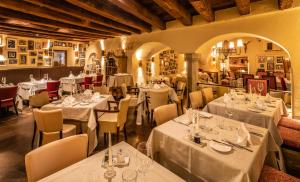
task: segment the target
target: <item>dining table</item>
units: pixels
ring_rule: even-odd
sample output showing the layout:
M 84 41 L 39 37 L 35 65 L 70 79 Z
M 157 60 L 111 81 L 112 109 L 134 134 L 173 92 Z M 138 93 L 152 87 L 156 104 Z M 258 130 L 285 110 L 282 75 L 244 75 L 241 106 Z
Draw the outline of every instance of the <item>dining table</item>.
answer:
M 79 75 L 77 76 L 71 75 L 67 77 L 64 77 L 60 78 L 61 86 L 61 90 L 63 91 L 70 92 L 79 91 L 81 86 L 80 84 L 84 82 L 84 76 Z
M 99 109 L 101 110 L 108 109 L 108 105 L 107 101 L 113 101 L 114 99 L 112 95 L 100 95 L 100 98 L 94 100 L 85 96 L 82 95 L 84 94 L 79 94 L 72 96 L 67 96 L 70 97 L 75 97 L 75 101 L 72 103 L 65 104 L 62 100 L 55 101 L 46 105 L 41 108 L 43 110 L 47 110 L 62 109 L 64 119 L 77 121 L 81 123 L 87 123 L 87 128 L 88 128 L 87 132 L 89 139 L 89 153 L 92 153 L 93 151 L 96 147 L 98 143 L 98 137 L 96 133 L 97 121 L 95 116 L 94 109 Z M 63 99 L 66 100 L 66 98 Z
M 144 181 L 167 182 L 183 182 L 184 180 L 179 177 L 162 166 L 155 161 L 151 164 L 151 168 L 146 172 L 144 177 L 139 169 L 142 164 L 142 161 L 147 160 L 147 156 L 143 154 L 137 150 L 127 143 L 121 142 L 112 146 L 113 155 L 116 155 L 117 152 L 121 150 L 125 157 L 129 157 L 130 161 L 128 165 L 119 167 L 115 166 L 114 167 L 116 174 L 112 179 L 107 179 L 103 176 L 106 170 L 101 164 L 107 150 L 104 150 L 59 171 L 51 175 L 39 180 L 39 182 L 55 182 L 80 181 L 85 182 L 108 181 L 122 181 L 122 175 L 126 170 L 130 170 L 137 171 L 137 182 Z
M 194 110 L 193 112 L 205 117 L 199 117 L 198 124 L 193 123 L 187 113 L 154 128 L 151 133 L 147 142 L 153 155 L 159 163 L 182 178 L 187 181 L 212 181 L 251 182 L 258 181 L 262 169 L 268 152 L 278 151 L 278 147 L 270 135 L 267 129 L 230 119 L 227 119 L 221 116 L 210 114 L 210 117 L 206 117 L 208 113 L 203 114 L 203 111 Z M 247 145 L 241 145 L 237 144 L 239 133 L 243 125 L 250 135 L 247 138 Z M 199 140 L 195 140 L 195 136 L 200 136 Z M 276 159 L 273 159 L 272 163 L 276 163 Z M 228 126 L 224 129 L 223 125 Z
M 178 97 L 175 90 L 171 87 L 163 83 L 162 84 L 146 85 L 139 86 L 139 92 L 137 102 L 137 114 L 136 123 L 137 125 L 141 125 L 142 123 L 143 117 L 145 117 L 146 113 L 146 107 L 147 109 L 146 102 L 146 96 L 149 95 L 149 92 L 158 91 L 168 90 L 168 96 L 170 100 L 174 102 L 179 102 Z
M 277 126 L 282 116 L 287 114 L 287 110 L 285 105 L 282 99 L 270 97 L 267 103 L 267 96 L 258 96 L 254 99 L 258 99 L 266 105 L 266 108 L 262 109 L 256 109 L 254 101 L 246 101 L 245 99 L 246 97 L 251 98 L 250 94 L 240 94 L 236 96 L 236 97 L 227 108 L 224 102 L 224 96 L 218 98 L 208 103 L 203 110 L 213 114 L 215 114 L 223 116 L 228 117 L 226 111 L 229 109 L 232 114 L 231 118 L 239 121 L 254 125 L 268 129 L 271 134 L 271 136 L 276 142 L 279 147 L 283 142 L 283 141 L 278 131 Z
M 133 86 L 133 78 L 132 74 L 126 73 L 119 73 L 109 76 L 108 85 L 108 87 L 121 87 L 122 84 L 125 83 L 127 87 L 128 86 Z

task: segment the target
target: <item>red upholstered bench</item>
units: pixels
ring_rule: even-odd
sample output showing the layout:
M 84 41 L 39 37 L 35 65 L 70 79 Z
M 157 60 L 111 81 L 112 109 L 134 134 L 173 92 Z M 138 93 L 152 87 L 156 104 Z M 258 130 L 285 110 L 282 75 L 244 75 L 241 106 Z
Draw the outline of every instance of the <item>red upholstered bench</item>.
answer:
M 265 165 L 262 170 L 260 177 L 259 182 L 300 182 L 300 179 L 296 178 L 285 173 L 281 171 L 275 169 L 271 167 Z
M 284 145 L 291 147 L 300 151 L 300 122 L 299 120 L 291 119 L 286 117 L 282 117 L 282 118 L 279 122 L 278 127 L 280 134 L 283 140 Z

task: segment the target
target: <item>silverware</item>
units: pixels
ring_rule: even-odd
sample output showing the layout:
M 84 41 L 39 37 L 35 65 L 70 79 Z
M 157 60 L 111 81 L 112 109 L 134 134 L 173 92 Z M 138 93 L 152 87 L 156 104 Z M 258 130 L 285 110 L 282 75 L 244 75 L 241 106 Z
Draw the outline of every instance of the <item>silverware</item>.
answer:
M 225 141 L 228 143 L 238 148 L 246 150 L 250 152 L 252 152 L 254 151 L 243 146 L 233 143 L 229 141 Z
M 180 122 L 173 119 L 171 121 L 178 123 L 183 125 L 188 126 L 191 124 L 189 123 L 185 124 L 185 123 Z
M 251 131 L 249 131 L 249 133 L 260 137 L 263 137 L 265 135 Z
M 222 144 L 228 146 L 233 147 L 233 145 L 226 143 L 213 139 L 211 140 L 214 141 L 214 142 Z

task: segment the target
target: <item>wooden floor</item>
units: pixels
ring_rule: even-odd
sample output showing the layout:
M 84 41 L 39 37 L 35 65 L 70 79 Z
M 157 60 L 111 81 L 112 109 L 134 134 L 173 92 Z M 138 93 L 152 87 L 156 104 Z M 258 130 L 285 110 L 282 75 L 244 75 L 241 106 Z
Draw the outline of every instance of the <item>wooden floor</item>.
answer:
M 17 117 L 14 113 L 10 113 L 5 116 L 0 116 L 0 182 L 27 182 L 26 176 L 24 160 L 24 156 L 31 150 L 31 143 L 33 127 L 33 117 L 30 111 L 27 109 L 21 114 Z M 128 143 L 135 147 L 138 143 L 142 141 L 146 141 L 151 131 L 151 129 L 146 121 L 144 126 L 136 126 L 133 119 L 128 124 L 127 129 L 128 127 Z M 100 139 L 100 150 L 105 148 L 102 136 Z M 120 139 L 123 140 L 123 135 L 121 135 Z

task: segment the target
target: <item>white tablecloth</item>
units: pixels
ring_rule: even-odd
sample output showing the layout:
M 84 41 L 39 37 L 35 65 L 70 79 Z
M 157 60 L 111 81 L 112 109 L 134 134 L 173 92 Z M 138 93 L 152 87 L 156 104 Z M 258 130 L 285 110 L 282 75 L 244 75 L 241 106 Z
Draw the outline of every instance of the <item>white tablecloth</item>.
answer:
M 154 154 L 158 154 L 160 163 L 161 164 L 179 176 L 188 181 L 206 181 L 217 182 L 221 181 L 240 182 L 251 182 L 258 181 L 266 156 L 269 151 L 277 151 L 278 147 L 272 139 L 266 129 L 251 125 L 246 124 L 248 130 L 262 134 L 263 138 L 251 134 L 251 139 L 254 143 L 247 147 L 254 151 L 252 153 L 242 149 L 236 148 L 230 152 L 226 153 L 217 152 L 208 145 L 201 146 L 187 139 L 186 136 L 190 127 L 170 120 L 169 122 L 154 128 L 148 140 L 152 147 L 152 151 Z M 237 130 L 233 129 L 232 131 L 219 129 L 217 126 L 218 121 L 225 118 L 213 114 L 213 118 L 206 120 L 206 125 L 214 128 L 214 131 L 218 131 L 218 133 L 205 133 L 200 131 L 200 135 L 204 135 L 207 139 L 216 139 L 220 141 L 225 138 L 229 139 L 235 137 L 237 134 Z M 239 127 L 241 122 L 227 119 L 226 126 Z M 187 115 L 185 114 L 176 119 L 176 121 L 187 120 Z M 202 140 L 205 144 L 210 141 Z
M 119 87 L 124 83 L 128 86 L 133 86 L 133 78 L 132 74 L 122 73 L 118 73 L 113 76 L 109 76 L 109 80 L 108 85 L 110 87 Z
M 47 82 L 45 81 L 37 81 L 33 82 L 22 82 L 18 84 L 19 89 L 18 90 L 18 95 L 24 100 L 28 100 L 30 96 L 35 94 L 35 91 L 40 90 L 46 89 L 47 85 Z
M 244 103 L 246 102 L 242 101 L 243 96 L 239 96 L 237 101 L 234 102 L 234 110 L 233 119 L 261 127 L 268 129 L 271 134 L 271 135 L 279 146 L 283 143 L 282 139 L 278 131 L 277 126 L 278 123 L 281 118 L 281 116 L 287 113 L 287 111 L 284 103 L 281 99 L 277 99 L 275 103 L 274 104 L 275 108 L 269 107 L 267 107 L 267 110 L 260 113 L 257 113 L 249 110 L 250 104 L 246 104 Z M 226 116 L 224 100 L 224 97 L 221 97 L 207 104 L 207 105 L 204 109 L 204 111 L 215 114 L 223 116 Z
M 73 77 L 64 77 L 60 79 L 61 83 L 61 87 L 62 91 L 72 92 L 74 88 L 77 91 L 81 85 L 79 84 L 84 82 L 84 77 L 79 76 L 75 76 Z
M 142 123 L 142 118 L 145 114 L 146 108 L 146 93 L 149 92 L 157 90 L 169 90 L 169 97 L 172 101 L 177 102 L 178 102 L 178 97 L 175 90 L 172 88 L 168 86 L 166 86 L 159 89 L 150 88 L 146 88 L 140 87 L 139 90 L 140 90 L 139 92 L 137 104 L 138 105 L 137 112 L 137 116 L 136 123 L 137 125 L 141 125 Z
M 101 162 L 104 157 L 105 151 L 102 151 L 86 159 L 72 165 L 45 178 L 40 180 L 39 182 L 74 182 L 81 181 L 92 182 L 93 176 L 96 181 L 109 181 L 104 178 L 104 172 L 107 170 L 101 167 Z M 137 156 L 142 159 L 147 157 L 146 156 L 137 151 L 137 150 L 128 144 L 124 142 L 120 142 L 112 147 L 114 153 L 120 149 L 126 153 L 128 153 L 130 157 L 130 166 L 121 168 L 113 167 L 116 172 L 116 176 L 110 181 L 115 181 L 119 182 L 122 181 L 122 174 L 124 170 L 129 169 L 136 169 L 140 164 L 140 160 L 137 160 Z M 145 180 L 151 182 L 149 181 L 162 182 L 183 182 L 183 180 L 160 165 L 158 163 L 154 162 L 153 166 L 145 176 Z M 138 180 L 136 181 L 141 181 L 142 176 L 138 173 Z
M 100 95 L 104 97 L 105 98 L 102 98 L 98 101 L 94 103 L 90 103 L 89 105 L 82 105 L 78 104 L 74 106 L 72 106 L 66 107 L 61 104 L 55 104 L 51 103 L 46 105 L 42 107 L 42 110 L 62 109 L 63 113 L 63 118 L 66 119 L 70 119 L 85 122 L 87 122 L 89 139 L 89 153 L 90 153 L 94 150 L 98 143 L 96 133 L 96 127 L 97 125 L 95 116 L 94 111 L 94 109 L 107 109 L 108 107 L 107 101 L 112 100 L 114 100 L 112 96 L 110 95 Z

